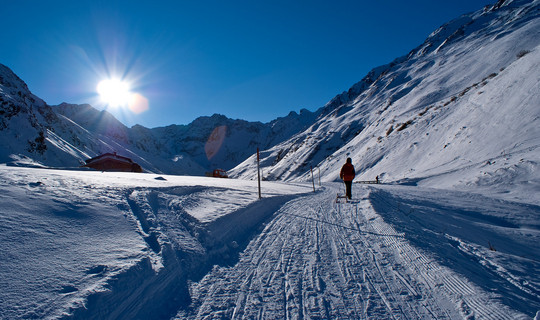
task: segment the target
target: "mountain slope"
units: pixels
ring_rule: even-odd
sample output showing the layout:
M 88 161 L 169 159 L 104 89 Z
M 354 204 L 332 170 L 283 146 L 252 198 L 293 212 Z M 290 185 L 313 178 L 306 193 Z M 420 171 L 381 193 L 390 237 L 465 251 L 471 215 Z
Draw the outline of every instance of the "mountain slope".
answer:
M 540 141 L 539 110 L 540 92 L 539 84 L 540 38 L 539 1 L 501 1 L 496 5 L 451 21 L 432 33 L 424 43 L 405 56 L 373 70 L 361 81 L 335 98 L 324 107 L 316 123 L 305 131 L 282 143 L 261 153 L 261 164 L 266 179 L 304 180 L 311 178 L 310 166 L 319 167 L 323 180 L 333 181 L 338 179 L 338 172 L 346 157 L 351 157 L 356 165 L 360 180 L 373 180 L 377 175 L 385 181 L 418 181 L 434 176 L 454 174 L 451 179 L 445 179 L 446 186 L 486 183 L 486 174 L 502 174 L 509 171 L 523 171 L 522 176 L 528 176 L 536 185 L 540 181 L 537 172 Z M 249 178 L 257 174 L 253 156 L 232 171 L 236 177 Z M 441 184 L 439 180 L 429 183 L 435 186 Z
M 310 178 L 310 166 L 327 181 L 337 180 L 337 174 L 346 157 L 352 157 L 361 180 L 371 180 L 378 176 L 385 182 L 422 183 L 431 186 L 456 186 L 471 188 L 500 186 L 496 191 L 519 193 L 519 188 L 538 188 L 539 129 L 538 122 L 538 70 L 540 35 L 539 0 L 507 0 L 458 18 L 442 26 L 428 37 L 424 43 L 405 56 L 374 69 L 359 82 L 314 113 L 304 110 L 265 124 L 229 119 L 220 115 L 198 118 L 192 124 L 149 129 L 141 126 L 126 127 L 105 111 L 98 111 L 88 105 L 63 105 L 52 107 L 30 93 L 25 83 L 3 65 L 0 69 L 0 146 L 0 162 L 21 165 L 37 165 L 53 167 L 78 167 L 84 160 L 102 153 L 113 151 L 133 159 L 147 171 L 159 173 L 203 175 L 205 171 L 219 167 L 230 171 L 233 177 L 252 179 L 256 178 L 255 149 L 261 148 L 263 178 L 271 180 L 305 180 Z
M 269 123 L 249 122 L 242 120 L 233 120 L 221 115 L 216 114 L 210 117 L 201 117 L 187 125 L 173 125 L 166 127 L 149 129 L 139 125 L 128 128 L 106 111 L 99 111 L 89 105 L 77 105 L 64 103 L 58 106 L 50 106 L 30 92 L 26 84 L 7 67 L 0 65 L 0 144 L 3 148 L 0 152 L 0 163 L 9 163 L 15 165 L 57 167 L 79 167 L 86 159 L 108 152 L 114 152 L 131 158 L 149 172 L 176 174 L 203 175 L 208 171 L 217 168 L 230 169 L 245 159 L 259 147 L 268 148 L 287 139 L 292 135 L 304 129 L 313 122 L 317 114 L 304 109 L 299 114 L 292 112 L 286 117 L 279 118 Z

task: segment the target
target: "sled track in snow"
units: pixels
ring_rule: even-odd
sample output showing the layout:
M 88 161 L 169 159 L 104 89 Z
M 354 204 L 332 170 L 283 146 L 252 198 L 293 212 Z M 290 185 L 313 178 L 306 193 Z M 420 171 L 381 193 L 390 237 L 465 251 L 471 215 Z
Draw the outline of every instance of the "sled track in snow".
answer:
M 412 247 L 407 241 L 396 238 L 387 237 L 381 240 L 384 245 L 397 253 L 398 260 L 401 259 L 403 264 L 408 266 L 418 275 L 417 280 L 420 280 L 431 291 L 448 298 L 457 305 L 462 316 L 466 318 L 471 316 L 482 319 L 508 319 L 512 315 L 506 307 L 489 300 L 483 294 L 479 294 L 481 290 L 449 269 L 441 266 L 418 250 Z M 388 233 L 395 232 L 392 227 L 381 220 L 369 225 L 375 232 L 383 234 Z M 397 271 L 396 276 L 401 277 Z
M 320 319 L 337 318 L 360 319 L 376 318 L 393 319 L 501 319 L 516 318 L 516 314 L 506 307 L 491 299 L 489 295 L 411 245 L 375 212 L 369 200 L 369 189 L 365 188 L 361 190 L 362 199 L 359 204 L 334 204 L 335 192 L 331 189 L 291 201 L 282 207 L 259 235 L 250 243 L 242 254 L 237 265 L 230 267 L 217 267 L 198 283 L 193 283 L 190 289 L 192 304 L 188 309 L 180 311 L 177 318 L 202 319 L 226 318 L 235 319 Z
M 505 305 L 499 302 L 500 296 L 485 291 L 461 275 L 450 269 L 440 264 L 427 254 L 420 249 L 414 247 L 404 238 L 389 237 L 381 239 L 381 243 L 394 250 L 394 263 L 407 265 L 415 274 L 418 281 L 422 283 L 438 296 L 442 296 L 452 301 L 457 308 L 461 317 L 465 318 L 486 319 L 529 319 L 526 315 L 517 313 Z M 377 219 L 369 225 L 376 233 L 387 234 L 396 233 L 396 230 L 382 219 Z M 400 208 L 394 208 L 396 214 L 403 214 L 403 212 L 398 212 Z M 369 210 L 374 210 L 370 205 Z

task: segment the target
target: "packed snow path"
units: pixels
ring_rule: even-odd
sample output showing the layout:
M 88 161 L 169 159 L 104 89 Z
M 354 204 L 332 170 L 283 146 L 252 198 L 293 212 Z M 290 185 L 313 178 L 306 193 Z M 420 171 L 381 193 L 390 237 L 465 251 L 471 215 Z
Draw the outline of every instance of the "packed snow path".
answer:
M 518 312 L 501 303 L 503 297 L 486 291 L 453 270 L 438 263 L 435 259 L 412 246 L 403 233 L 398 232 L 378 215 L 371 204 L 369 189 L 356 188 L 355 196 L 359 199 L 358 203 L 335 204 L 335 196 L 338 189 L 334 186 L 312 195 L 295 199 L 283 206 L 266 226 L 263 232 L 250 243 L 234 267 L 216 267 L 200 282 L 192 284 L 190 290 L 192 304 L 188 309 L 180 311 L 177 318 L 203 319 L 207 318 L 248 319 L 458 319 L 466 318 L 485 319 L 531 319 L 526 315 Z M 394 209 L 396 214 L 403 209 L 393 207 L 390 199 L 379 198 L 387 209 Z M 538 300 L 538 292 L 532 283 L 529 290 L 533 300 Z M 455 247 L 443 242 L 435 245 L 448 246 L 460 251 Z M 419 238 L 422 231 L 418 230 L 414 236 Z M 538 271 L 536 263 L 531 269 Z M 456 268 L 468 269 L 467 265 Z M 450 236 L 440 234 L 444 239 Z

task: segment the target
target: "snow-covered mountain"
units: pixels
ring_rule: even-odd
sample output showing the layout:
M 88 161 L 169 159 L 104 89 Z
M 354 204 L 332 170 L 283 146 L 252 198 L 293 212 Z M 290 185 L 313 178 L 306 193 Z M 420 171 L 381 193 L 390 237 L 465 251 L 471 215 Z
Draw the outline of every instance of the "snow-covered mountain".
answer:
M 25 83 L 6 67 L 0 64 L 0 128 L 2 135 L 0 141 L 2 152 L 0 155 L 0 161 L 5 163 L 8 159 L 8 154 L 21 154 L 25 153 L 38 154 L 43 156 L 47 149 L 45 142 L 45 136 L 47 129 L 43 124 L 47 122 L 46 118 L 55 116 L 51 109 L 42 100 L 30 93 Z M 9 149 L 9 153 L 3 151 Z
M 200 117 L 187 125 L 171 125 L 166 127 L 147 129 L 141 126 L 136 126 L 132 128 L 130 139 L 133 145 L 142 150 L 160 154 L 164 158 L 174 162 L 178 162 L 181 167 L 187 158 L 203 167 L 199 171 L 195 168 L 182 173 L 200 175 L 212 168 L 222 168 L 228 170 L 240 163 L 256 151 L 257 147 L 268 148 L 291 137 L 312 123 L 315 118 L 315 114 L 307 110 L 303 110 L 298 114 L 292 111 L 287 117 L 279 118 L 267 124 L 230 119 L 222 115 L 215 114 L 210 117 Z
M 0 66 L 0 125 L 1 163 L 41 165 L 52 167 L 76 167 L 85 160 L 101 153 L 113 151 L 133 159 L 147 171 L 159 173 L 201 175 L 214 168 L 230 169 L 233 177 L 251 179 L 256 177 L 255 149 L 260 147 L 263 177 L 269 180 L 305 180 L 310 178 L 310 166 L 326 181 L 337 181 L 337 172 L 347 156 L 351 157 L 357 169 L 360 180 L 372 180 L 377 176 L 387 182 L 419 182 L 432 186 L 440 183 L 428 178 L 451 174 L 454 179 L 444 179 L 453 186 L 472 187 L 500 185 L 501 177 L 512 175 L 517 189 L 538 183 L 538 159 L 540 154 L 539 97 L 540 25 L 538 0 L 502 0 L 475 13 L 464 15 L 442 26 L 431 34 L 423 44 L 389 64 L 375 68 L 360 81 L 315 112 L 305 110 L 265 123 L 229 119 L 220 115 L 199 118 L 187 125 L 174 125 L 150 129 L 138 125 L 128 129 L 106 111 L 99 111 L 88 105 L 63 104 L 51 107 L 31 93 L 23 82 L 5 66 Z
M 0 112 L 0 142 L 2 146 L 0 162 L 14 165 L 56 167 L 78 167 L 87 159 L 106 152 L 115 152 L 131 158 L 142 166 L 146 171 L 160 173 L 202 175 L 207 171 L 216 168 L 230 169 L 244 160 L 258 148 L 268 148 L 289 138 L 293 135 L 306 128 L 315 120 L 316 114 L 304 109 L 299 114 L 295 112 L 266 124 L 241 120 L 233 120 L 221 115 L 216 114 L 210 117 L 201 117 L 187 125 L 173 125 L 166 127 L 149 129 L 139 125 L 129 128 L 124 125 L 107 111 L 100 111 L 89 105 L 77 105 L 64 103 L 58 106 L 49 106 L 42 100 L 32 94 L 25 83 L 6 66 L 0 65 L 0 101 L 2 108 Z
M 261 165 L 265 178 L 272 180 L 311 179 L 310 167 L 313 166 L 325 181 L 337 181 L 339 169 L 347 157 L 351 157 L 361 180 L 374 180 L 376 176 L 385 181 L 413 182 L 443 175 L 453 175 L 452 185 L 483 185 L 501 181 L 504 176 L 520 176 L 517 183 L 523 186 L 539 181 L 540 135 L 540 2 L 528 0 L 501 1 L 478 12 L 462 16 L 442 26 L 428 37 L 425 42 L 407 55 L 375 69 L 347 91 L 337 96 L 319 111 L 320 116 L 312 126 L 288 140 L 261 153 Z M 231 171 L 234 175 L 243 179 L 256 176 L 255 155 Z

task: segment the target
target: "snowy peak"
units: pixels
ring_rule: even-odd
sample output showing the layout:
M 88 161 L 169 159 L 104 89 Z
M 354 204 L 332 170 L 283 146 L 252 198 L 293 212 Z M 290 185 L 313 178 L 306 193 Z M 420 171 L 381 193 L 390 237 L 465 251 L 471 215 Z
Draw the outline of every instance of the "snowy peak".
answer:
M 507 1 L 454 20 L 444 25 L 428 37 L 426 41 L 408 55 L 373 70 L 347 91 L 337 96 L 325 106 L 314 124 L 292 138 L 261 153 L 264 177 L 271 180 L 311 180 L 310 167 L 319 167 L 323 181 L 337 181 L 339 169 L 347 157 L 352 157 L 360 180 L 373 180 L 377 175 L 387 182 L 422 181 L 440 187 L 444 176 L 446 186 L 474 187 L 480 182 L 495 184 L 504 181 L 494 177 L 516 170 L 529 174 L 531 179 L 538 181 L 537 171 L 540 144 L 538 128 L 540 92 L 537 75 L 539 71 L 540 20 L 539 1 Z M 255 160 L 252 156 L 231 172 L 238 177 L 252 178 L 256 172 Z M 496 166 L 484 167 L 495 159 L 500 159 Z M 515 179 L 526 179 L 522 174 L 511 177 Z M 489 183 L 484 179 L 487 174 L 493 177 Z
M 45 104 L 42 100 L 33 95 L 29 90 L 25 82 L 20 79 L 13 71 L 0 63 L 0 98 L 2 120 L 8 120 L 12 117 L 16 116 L 20 113 L 31 113 L 35 107 L 35 109 L 43 108 Z M 4 121 L 2 123 L 2 127 L 6 127 L 8 122 Z
M 1 163 L 12 163 L 14 158 L 27 160 L 40 165 L 58 167 L 75 167 L 89 158 L 108 152 L 114 152 L 132 159 L 149 172 L 200 175 L 217 168 L 230 170 L 233 177 L 251 179 L 256 176 L 255 151 L 260 147 L 264 178 L 271 180 L 301 180 L 310 178 L 310 167 L 317 168 L 325 181 L 337 180 L 337 173 L 345 157 L 353 157 L 361 179 L 371 180 L 377 175 L 389 182 L 420 181 L 454 172 L 454 178 L 447 181 L 448 186 L 486 184 L 485 175 L 492 175 L 491 184 L 496 181 L 496 176 L 514 169 L 532 173 L 536 167 L 537 146 L 538 92 L 538 47 L 540 43 L 539 0 L 502 1 L 471 14 L 464 15 L 443 25 L 407 55 L 374 69 L 347 91 L 339 94 L 316 112 L 301 110 L 267 123 L 234 120 L 218 114 L 199 118 L 187 125 L 174 125 L 151 129 L 140 126 L 127 128 L 106 111 L 99 111 L 88 105 L 71 105 L 66 103 L 52 107 L 31 94 L 25 84 L 5 66 L 1 66 L 1 102 L 0 122 L 2 150 L 0 156 Z M 487 168 L 480 166 L 514 150 L 514 156 Z M 507 128 L 499 132 L 493 128 Z
M 79 105 L 63 103 L 54 107 L 55 112 L 68 118 L 84 128 L 85 129 L 96 134 L 99 134 L 113 138 L 118 141 L 127 142 L 128 140 L 128 128 L 119 121 L 111 114 L 105 110 L 100 111 L 87 104 Z
M 10 69 L 2 64 L 0 64 L 0 84 L 2 87 L 3 93 L 6 95 L 10 94 L 11 95 L 15 94 L 18 91 L 28 91 L 27 85 Z
M 291 137 L 313 122 L 315 114 L 302 109 L 299 115 L 295 111 L 285 117 L 277 119 L 267 124 L 230 119 L 223 115 L 215 114 L 209 117 L 200 117 L 187 125 L 173 125 L 161 128 L 154 128 L 149 131 L 167 151 L 170 156 L 179 159 L 189 158 L 202 165 L 202 169 L 191 174 L 204 174 L 203 170 L 207 171 L 217 168 L 228 170 L 232 168 L 255 152 L 257 148 L 268 148 Z
M 493 6 L 486 6 L 484 9 L 474 13 L 464 15 L 445 24 L 431 34 L 422 45 L 415 49 L 409 54 L 409 59 L 413 56 L 422 56 L 433 52 L 437 53 L 444 47 L 472 36 L 478 36 L 477 32 L 486 37 L 491 36 L 502 36 L 511 31 L 520 27 L 515 23 L 525 23 L 538 17 L 538 0 L 501 0 Z M 504 24 L 500 22 L 504 20 Z
M 32 94 L 25 83 L 7 67 L 0 64 L 0 131 L 2 134 L 0 141 L 2 148 L 0 155 L 0 162 L 7 162 L 13 160 L 13 155 L 19 160 L 18 154 L 35 154 L 42 157 L 47 152 L 47 147 L 45 139 L 48 128 L 47 122 L 52 121 L 57 117 L 43 101 Z M 10 155 L 5 151 L 11 151 Z
M 65 103 L 51 107 L 31 93 L 24 82 L 6 67 L 2 65 L 0 96 L 2 107 L 0 111 L 0 127 L 3 131 L 0 142 L 3 146 L 0 156 L 0 162 L 15 165 L 77 168 L 88 159 L 104 153 L 115 153 L 132 159 L 147 171 L 159 173 L 201 175 L 216 168 L 231 169 L 254 152 L 257 147 L 268 148 L 289 138 L 304 129 L 314 121 L 316 114 L 302 109 L 299 114 L 292 112 L 287 117 L 279 118 L 267 124 L 230 119 L 223 115 L 215 114 L 209 117 L 200 117 L 187 125 L 171 125 L 166 127 L 150 129 L 138 125 L 128 129 L 106 110 L 100 111 L 87 104 L 79 105 Z

